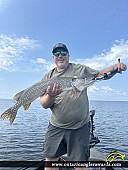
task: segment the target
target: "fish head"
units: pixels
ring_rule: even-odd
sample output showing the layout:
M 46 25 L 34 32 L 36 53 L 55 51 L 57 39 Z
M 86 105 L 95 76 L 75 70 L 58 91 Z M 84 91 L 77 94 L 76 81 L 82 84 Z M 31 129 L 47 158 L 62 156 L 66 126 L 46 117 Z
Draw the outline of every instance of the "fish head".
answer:
M 91 78 L 73 78 L 72 82 L 72 86 L 74 86 L 77 90 L 82 91 L 84 90 L 91 85 L 95 83 L 95 82 L 96 81 Z
M 72 81 L 71 86 L 72 84 L 73 89 L 75 89 L 79 91 L 83 91 L 85 89 L 84 84 L 85 84 L 85 80 L 81 78 L 73 78 Z

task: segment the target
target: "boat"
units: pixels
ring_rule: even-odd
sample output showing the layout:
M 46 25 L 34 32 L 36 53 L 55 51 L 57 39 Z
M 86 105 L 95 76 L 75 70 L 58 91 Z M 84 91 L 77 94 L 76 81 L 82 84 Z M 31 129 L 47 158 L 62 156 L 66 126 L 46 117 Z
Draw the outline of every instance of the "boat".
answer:
M 90 133 L 90 155 L 89 162 L 92 163 L 90 162 L 95 163 L 93 162 L 98 163 L 104 163 L 106 159 L 106 156 L 99 151 L 95 149 L 95 145 L 99 143 L 100 143 L 100 141 L 98 137 L 94 134 L 95 129 L 94 120 L 95 110 L 91 110 L 90 113 L 90 120 L 91 124 Z M 120 167 L 116 168 L 111 166 L 109 167 L 90 167 L 87 169 L 92 170 L 126 170 L 126 168 L 122 167 Z M 65 162 L 69 160 L 68 159 L 66 155 L 65 155 L 61 157 L 59 161 L 61 162 Z M 68 167 L 64 168 L 66 167 L 59 167 L 60 170 L 73 170 L 74 168 L 75 167 L 66 168 Z M 43 166 L 41 166 L 35 169 L 36 170 L 40 170 L 44 169 L 44 159 L 43 161 Z
M 91 110 L 90 113 L 90 120 L 91 124 L 90 133 L 90 157 L 88 162 L 87 163 L 98 164 L 98 163 L 101 164 L 106 163 L 106 156 L 96 149 L 95 150 L 95 145 L 99 143 L 100 143 L 100 141 L 98 137 L 94 134 L 95 129 L 94 120 L 95 110 Z M 20 169 L 21 170 L 43 170 L 44 168 L 45 163 L 45 159 L 40 160 L 42 161 L 17 161 L 15 162 L 16 166 L 14 164 L 14 167 L 20 167 L 20 165 L 22 165 Z M 95 167 L 89 166 L 88 170 L 124 170 L 128 169 L 128 168 L 123 167 L 119 167 L 117 168 L 110 166 L 102 167 L 104 166 L 99 166 Z M 69 163 L 67 155 L 63 155 L 59 160 L 57 163 L 61 163 L 61 165 L 65 165 L 65 163 Z M 59 167 L 59 170 L 71 170 L 75 169 L 74 166 L 69 166 L 71 167 L 65 166 L 61 166 L 63 167 Z M 5 161 L 5 165 L 4 167 L 12 167 L 12 162 L 10 162 L 11 166 L 9 164 L 9 162 L 8 162 L 7 166 Z M 86 162 L 87 161 L 83 162 L 81 163 L 86 163 Z M 127 160 L 126 162 L 128 162 Z M 77 163 L 79 163 L 78 161 Z

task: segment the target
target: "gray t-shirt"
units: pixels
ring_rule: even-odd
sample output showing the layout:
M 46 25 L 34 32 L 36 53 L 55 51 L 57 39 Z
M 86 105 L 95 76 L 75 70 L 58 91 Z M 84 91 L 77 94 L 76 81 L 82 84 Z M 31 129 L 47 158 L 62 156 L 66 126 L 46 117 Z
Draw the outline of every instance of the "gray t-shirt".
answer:
M 85 91 L 79 92 L 80 91 L 75 92 L 71 90 L 72 91 L 62 91 L 56 98 L 53 106 L 50 108 L 52 112 L 50 119 L 50 123 L 54 126 L 67 129 L 77 129 L 81 127 L 85 124 L 89 122 L 90 118 L 89 113 L 89 104 L 87 94 L 87 89 L 83 90 Z M 69 65 L 65 70 L 61 72 L 57 72 L 56 68 L 47 73 L 44 77 L 46 79 L 53 77 L 77 77 L 75 76 L 82 78 L 92 77 L 96 76 L 99 72 L 99 71 L 92 69 L 84 65 L 69 63 Z

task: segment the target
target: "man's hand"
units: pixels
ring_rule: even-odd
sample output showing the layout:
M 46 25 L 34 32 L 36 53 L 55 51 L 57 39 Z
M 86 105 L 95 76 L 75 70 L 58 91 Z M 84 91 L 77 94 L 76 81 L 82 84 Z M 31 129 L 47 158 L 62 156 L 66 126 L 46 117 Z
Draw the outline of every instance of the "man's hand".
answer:
M 118 63 L 113 66 L 110 67 L 99 71 L 98 77 L 99 76 L 103 75 L 102 76 L 106 73 L 109 73 L 110 71 L 111 75 L 110 75 L 106 78 L 104 80 L 110 79 L 112 77 L 117 73 L 117 69 L 119 74 L 120 73 L 121 75 L 122 71 L 126 71 L 127 70 L 127 66 L 123 63 L 120 62 L 120 57 L 118 60 Z
M 126 71 L 127 70 L 127 66 L 124 64 L 119 62 L 119 63 L 114 66 L 114 69 L 118 69 L 118 73 L 122 73 L 122 71 Z
M 52 97 L 56 97 L 57 95 L 61 93 L 62 89 L 59 88 L 58 84 L 54 83 L 52 90 L 50 86 L 49 85 L 45 93 L 46 94 L 47 94 Z
M 40 102 L 42 106 L 46 109 L 51 107 L 52 106 L 53 106 L 56 96 L 61 93 L 62 89 L 60 89 L 58 84 L 54 83 L 53 88 L 52 88 L 49 86 L 48 86 L 46 91 L 45 94 L 43 94 L 40 98 Z

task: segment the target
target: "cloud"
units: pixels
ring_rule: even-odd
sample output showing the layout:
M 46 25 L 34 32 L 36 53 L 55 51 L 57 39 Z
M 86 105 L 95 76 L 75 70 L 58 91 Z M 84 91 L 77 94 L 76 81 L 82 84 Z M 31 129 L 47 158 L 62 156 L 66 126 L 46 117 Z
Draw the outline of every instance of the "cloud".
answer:
M 95 93 L 96 94 L 99 90 L 99 88 L 93 85 L 93 86 L 88 87 L 88 92 L 91 93 Z
M 128 92 L 120 90 L 118 90 L 114 89 L 109 86 L 105 86 L 97 87 L 94 85 L 92 87 L 91 85 L 88 89 L 88 93 L 91 94 L 100 96 L 98 95 L 100 95 L 104 96 L 103 95 L 107 96 L 105 95 L 109 96 L 113 96 L 111 95 L 117 96 L 115 95 L 122 96 L 128 96 Z
M 1 34 L 3 35 L 0 35 L 0 70 L 13 71 L 18 71 L 35 72 L 39 71 L 44 68 L 44 72 L 45 72 L 51 69 L 55 66 L 53 62 L 52 61 L 48 61 L 43 57 L 38 57 L 35 59 L 30 53 L 26 58 L 27 53 L 39 46 L 39 41 L 31 39 L 28 37 L 18 37 L 14 35 L 9 36 Z M 119 57 L 123 63 L 128 63 L 128 40 L 116 40 L 115 42 L 112 46 L 110 50 L 111 51 L 101 53 L 101 54 L 87 58 L 78 58 L 74 61 L 71 62 L 77 63 L 84 64 L 92 68 L 97 69 L 102 69 L 106 67 L 108 67 L 116 63 Z M 28 60 L 29 57 L 29 62 Z
M 41 58 L 37 58 L 36 62 L 37 60 L 37 64 L 38 63 L 44 64 L 46 69 L 49 70 L 53 69 L 55 66 L 55 64 L 45 60 L 46 59 Z
M 14 35 L 9 36 L 1 34 L 0 37 L 0 70 L 14 71 L 16 70 L 18 61 L 23 60 L 23 54 L 28 50 L 36 48 L 39 44 L 37 40 L 34 40 L 27 37 L 21 37 L 21 38 Z
M 7 5 L 9 2 L 9 0 L 0 0 L 0 11 L 4 10 Z
M 116 63 L 117 63 L 118 59 L 119 58 L 120 58 L 122 62 L 128 63 L 128 39 L 127 41 L 121 40 L 116 40 L 112 47 L 111 47 L 110 51 L 103 53 L 100 54 L 92 57 L 90 58 L 83 59 L 79 58 L 74 61 L 75 63 L 79 63 L 88 65 L 88 66 L 93 68 L 96 69 L 101 69 L 112 65 Z
M 52 62 L 48 61 L 45 59 L 43 58 L 45 57 L 39 57 L 36 59 L 31 59 L 31 64 L 34 69 L 32 70 L 30 70 L 30 67 L 28 71 L 35 71 L 33 72 L 37 71 L 35 72 L 40 72 L 40 70 L 44 70 L 44 72 L 45 72 L 49 71 L 55 67 L 55 64 Z
M 98 55 L 87 58 L 86 59 L 82 58 L 78 58 L 75 60 L 70 62 L 72 62 L 82 64 L 84 64 L 92 68 L 97 69 L 99 70 L 110 66 L 117 63 L 118 62 L 118 58 L 122 59 L 121 60 L 121 62 L 128 63 L 128 40 L 124 41 L 125 40 L 117 40 L 116 39 L 115 44 L 113 44 L 110 50 L 110 51 L 102 53 Z M 35 62 L 39 63 L 43 65 L 43 67 L 47 68 L 49 70 L 54 67 L 54 64 L 50 62 L 45 62 L 47 61 L 43 58 L 38 58 Z
M 5 95 L 9 95 L 9 92 L 7 91 L 0 91 L 0 97 Z

